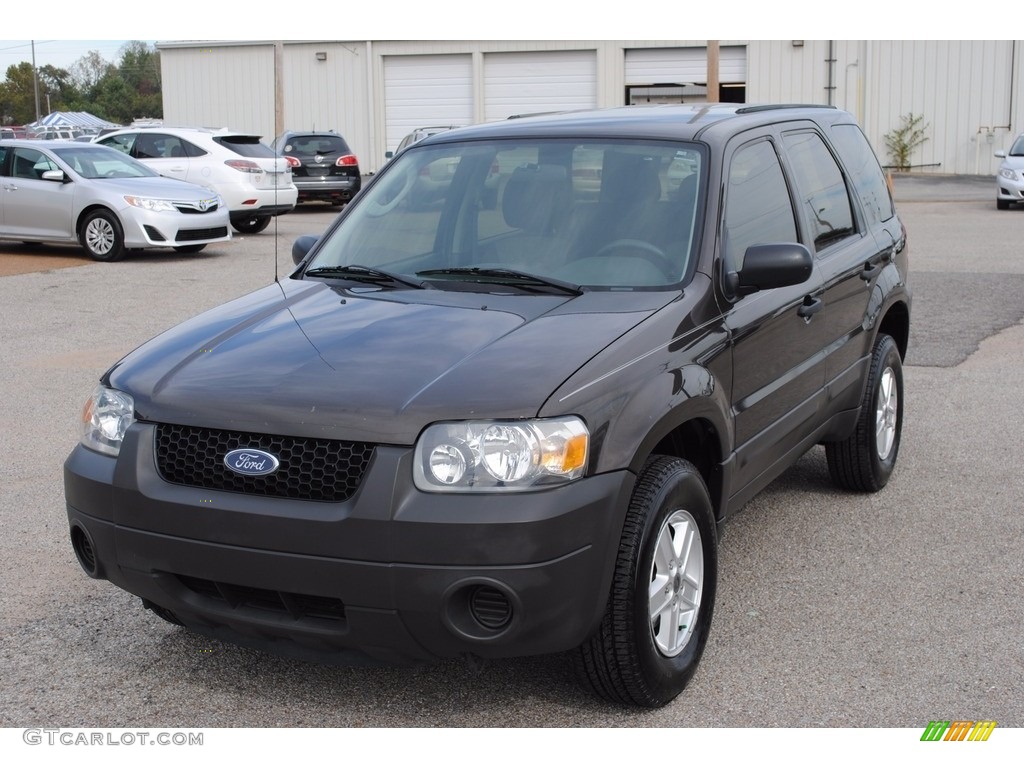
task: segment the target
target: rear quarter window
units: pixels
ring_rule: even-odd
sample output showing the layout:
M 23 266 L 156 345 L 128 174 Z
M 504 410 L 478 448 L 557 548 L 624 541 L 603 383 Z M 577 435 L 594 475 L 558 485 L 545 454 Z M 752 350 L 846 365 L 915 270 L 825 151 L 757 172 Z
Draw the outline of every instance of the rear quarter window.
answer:
M 863 133 L 857 125 L 833 125 L 831 132 L 834 144 L 850 176 L 870 223 L 889 220 L 896 214 L 889 188 L 875 154 Z
M 217 136 L 212 139 L 222 146 L 244 157 L 272 158 L 276 156 L 271 148 L 261 142 L 258 136 L 234 135 L 230 136 Z

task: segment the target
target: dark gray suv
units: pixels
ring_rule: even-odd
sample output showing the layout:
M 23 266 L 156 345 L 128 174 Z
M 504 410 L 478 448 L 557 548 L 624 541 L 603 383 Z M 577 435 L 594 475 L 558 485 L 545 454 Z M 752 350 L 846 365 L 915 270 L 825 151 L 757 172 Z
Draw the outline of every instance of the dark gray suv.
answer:
M 851 115 L 826 107 L 704 105 L 606 110 L 525 118 L 443 132 L 401 152 L 321 237 L 301 237 L 292 250 L 298 267 L 287 279 L 198 316 L 140 347 L 108 370 L 84 410 L 82 438 L 64 465 L 71 543 L 85 571 L 138 595 L 158 615 L 201 633 L 269 650 L 346 663 L 357 653 L 387 662 L 571 652 L 582 679 L 612 701 L 654 708 L 674 699 L 694 674 L 710 631 L 718 577 L 717 546 L 724 521 L 809 449 L 823 442 L 834 482 L 854 491 L 878 491 L 889 481 L 899 450 L 910 311 L 906 238 L 878 162 Z M 421 205 L 424 177 L 446 188 Z

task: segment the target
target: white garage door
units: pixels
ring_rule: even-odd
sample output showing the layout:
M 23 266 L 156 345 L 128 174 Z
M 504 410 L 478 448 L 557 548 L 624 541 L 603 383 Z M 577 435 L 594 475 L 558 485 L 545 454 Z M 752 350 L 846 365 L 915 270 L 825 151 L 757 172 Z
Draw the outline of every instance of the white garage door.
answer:
M 387 150 L 395 150 L 403 137 L 416 128 L 442 125 L 446 126 L 467 125 L 473 122 L 472 81 L 472 63 L 470 55 L 418 55 L 414 56 L 388 56 L 384 58 L 384 89 Z
M 594 51 L 547 51 L 519 53 L 488 53 L 484 59 L 485 103 L 485 121 L 503 120 L 512 115 L 591 108 L 597 104 L 597 74 L 596 55 Z
M 705 83 L 707 79 L 707 52 L 705 47 L 629 49 L 625 54 L 625 71 L 626 85 Z M 721 46 L 719 50 L 719 83 L 746 83 L 746 46 Z

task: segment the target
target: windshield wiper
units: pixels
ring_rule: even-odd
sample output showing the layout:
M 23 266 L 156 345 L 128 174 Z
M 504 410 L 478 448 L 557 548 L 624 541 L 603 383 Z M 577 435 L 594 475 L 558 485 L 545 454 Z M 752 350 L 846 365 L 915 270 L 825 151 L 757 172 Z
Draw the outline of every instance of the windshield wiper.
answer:
M 522 271 L 505 268 L 462 267 L 458 268 L 433 269 L 416 272 L 418 276 L 427 277 L 466 277 L 471 278 L 472 282 L 501 284 L 524 288 L 552 288 L 564 293 L 577 296 L 583 293 L 585 289 L 579 285 Z
M 430 287 L 423 281 L 414 280 L 398 274 L 377 268 L 354 264 L 352 265 L 326 266 L 309 269 L 305 271 L 304 276 L 345 278 L 357 281 L 377 283 L 382 282 L 391 282 L 418 289 L 424 289 Z

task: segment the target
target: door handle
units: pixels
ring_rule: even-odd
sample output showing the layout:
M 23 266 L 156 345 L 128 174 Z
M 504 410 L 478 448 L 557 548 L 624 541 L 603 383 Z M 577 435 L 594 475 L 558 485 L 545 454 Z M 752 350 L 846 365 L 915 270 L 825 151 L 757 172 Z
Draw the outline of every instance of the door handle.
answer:
M 798 311 L 798 315 L 809 322 L 812 316 L 822 309 L 824 305 L 821 299 L 809 296 L 806 296 L 801 306 Z
M 882 268 L 880 264 L 873 264 L 869 262 L 865 264 L 859 278 L 869 282 L 880 273 Z

